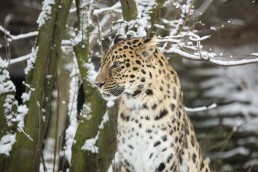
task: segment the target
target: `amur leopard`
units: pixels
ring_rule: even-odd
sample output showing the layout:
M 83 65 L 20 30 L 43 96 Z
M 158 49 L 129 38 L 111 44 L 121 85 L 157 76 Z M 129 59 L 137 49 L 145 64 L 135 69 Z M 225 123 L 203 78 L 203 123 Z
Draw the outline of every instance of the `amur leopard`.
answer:
M 191 123 L 184 110 L 181 88 L 179 78 L 176 72 L 169 64 L 166 58 L 157 47 L 157 37 L 155 35 L 150 39 L 136 38 L 120 41 L 108 50 L 102 60 L 100 69 L 95 82 L 105 100 L 115 100 L 119 98 L 117 146 L 119 157 L 119 166 L 117 171 L 128 172 L 209 172 L 208 163 L 204 160 Z

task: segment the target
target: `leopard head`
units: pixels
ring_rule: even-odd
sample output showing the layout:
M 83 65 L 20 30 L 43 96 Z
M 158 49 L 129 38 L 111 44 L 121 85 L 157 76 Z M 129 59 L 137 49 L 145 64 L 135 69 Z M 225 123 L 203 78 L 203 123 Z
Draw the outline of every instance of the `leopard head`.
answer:
M 128 40 L 123 40 L 119 42 L 109 49 L 103 58 L 102 58 L 100 70 L 99 71 L 95 83 L 99 88 L 100 92 L 105 100 L 114 100 L 120 97 L 123 93 L 132 94 L 136 94 L 137 90 L 141 90 L 149 81 L 147 80 L 152 80 L 152 77 L 156 77 L 151 74 L 157 70 L 157 65 L 160 65 L 157 58 L 154 58 L 161 54 L 156 46 L 157 42 L 157 37 L 153 36 L 151 39 L 135 38 Z

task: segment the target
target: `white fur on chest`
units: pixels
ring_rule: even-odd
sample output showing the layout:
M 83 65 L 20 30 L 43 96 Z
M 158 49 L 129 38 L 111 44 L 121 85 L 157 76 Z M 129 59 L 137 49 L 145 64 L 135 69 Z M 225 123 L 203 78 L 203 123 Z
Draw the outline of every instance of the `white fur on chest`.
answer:
M 162 130 L 155 125 L 152 120 L 142 120 L 141 117 L 142 116 L 150 115 L 150 111 L 143 110 L 141 111 L 131 111 L 130 117 L 132 117 L 135 119 L 125 122 L 118 119 L 118 128 L 121 132 L 121 134 L 118 138 L 118 150 L 121 155 L 125 159 L 134 166 L 134 171 L 139 172 L 154 172 L 159 166 L 161 162 L 166 162 L 167 158 L 171 153 L 175 154 L 175 150 L 170 146 L 169 137 L 165 142 L 162 138 L 165 134 L 168 138 L 167 131 Z M 157 142 L 161 143 L 157 146 L 153 146 Z M 145 132 L 150 129 L 153 132 Z M 168 149 L 165 152 L 164 149 Z

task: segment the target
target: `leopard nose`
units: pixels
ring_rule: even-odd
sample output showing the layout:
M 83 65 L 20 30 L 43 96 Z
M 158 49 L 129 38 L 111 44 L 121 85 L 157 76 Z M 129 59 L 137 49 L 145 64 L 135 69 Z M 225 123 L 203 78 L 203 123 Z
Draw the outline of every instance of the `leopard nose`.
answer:
M 104 84 L 104 82 L 95 82 L 95 86 L 96 84 L 100 89 Z

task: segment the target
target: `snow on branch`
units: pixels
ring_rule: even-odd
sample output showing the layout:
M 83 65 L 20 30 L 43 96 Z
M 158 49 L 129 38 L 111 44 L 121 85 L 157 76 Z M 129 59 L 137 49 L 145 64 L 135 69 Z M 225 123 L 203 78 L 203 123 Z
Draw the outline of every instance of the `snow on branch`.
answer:
M 15 58 L 10 60 L 9 64 L 11 65 L 14 64 L 22 62 L 28 60 L 31 56 L 32 54 L 31 53 L 29 54 Z
M 77 10 L 78 12 L 78 18 L 79 22 L 78 31 L 76 34 L 75 38 L 73 40 L 73 46 L 77 45 L 78 44 L 83 42 L 88 39 L 88 36 L 85 34 L 88 33 L 88 29 L 92 26 L 93 26 L 92 15 L 94 10 L 93 5 L 94 7 L 94 0 L 90 0 L 89 2 L 87 1 L 77 1 L 79 2 Z
M 170 24 L 173 28 L 170 32 L 169 34 L 170 36 L 177 35 L 183 30 L 187 29 L 186 24 L 188 22 L 189 18 L 193 13 L 193 0 L 186 0 L 186 2 L 185 3 L 181 3 L 177 1 L 176 2 L 172 2 L 172 5 L 176 8 L 173 10 L 179 10 L 178 13 L 180 13 L 180 17 L 178 19 L 174 19 L 171 21 L 169 21 L 169 26 Z M 167 2 L 163 3 L 165 4 L 169 3 Z
M 52 9 L 51 5 L 55 4 L 55 0 L 44 0 L 43 3 L 42 11 L 39 16 L 37 20 L 37 22 L 40 28 L 44 23 L 45 25 L 45 21 L 49 18 L 48 17 L 51 13 L 51 9 Z
M 209 61 L 215 64 L 217 64 L 227 66 L 244 65 L 244 64 L 257 63 L 258 61 L 258 55 L 255 59 L 253 56 L 249 55 L 246 56 L 242 58 L 234 58 L 222 57 L 210 58 L 206 61 Z
M 27 75 L 33 68 L 36 60 L 38 49 L 38 47 L 34 48 L 32 48 L 32 51 L 30 55 L 28 60 L 27 61 L 27 65 L 25 69 L 24 70 L 25 74 Z
M 214 103 L 208 106 L 204 106 L 200 107 L 192 108 L 185 107 L 185 110 L 188 112 L 196 112 L 203 111 L 215 108 L 217 107 L 217 104 Z
M 121 19 L 117 22 L 121 22 L 121 30 L 119 30 L 119 33 L 123 35 L 129 35 L 133 37 L 143 37 L 147 36 L 147 30 L 151 28 L 151 17 L 153 10 L 157 5 L 157 2 L 154 0 L 136 0 L 137 11 L 137 15 L 136 19 L 128 21 L 123 21 L 125 20 Z
M 9 31 L 4 28 L 5 27 L 0 26 L 0 31 L 2 32 L 7 36 L 9 41 L 11 42 L 12 41 L 18 40 L 25 39 L 37 36 L 38 35 L 38 31 L 31 32 L 17 35 L 12 35 Z
M 184 58 L 187 58 L 193 60 L 207 61 L 216 64 L 224 66 L 232 66 L 248 64 L 253 63 L 257 63 L 258 61 L 258 53 L 253 53 L 249 55 L 242 55 L 242 57 L 225 56 L 217 55 L 216 53 L 204 50 L 201 41 L 208 39 L 210 37 L 209 35 L 202 37 L 201 37 L 190 31 L 188 32 L 182 32 L 178 35 L 174 36 L 170 36 L 162 38 L 159 38 L 158 42 L 163 44 L 163 47 L 160 48 L 163 53 L 172 54 L 176 54 Z M 167 47 L 167 43 L 172 43 L 172 45 Z

